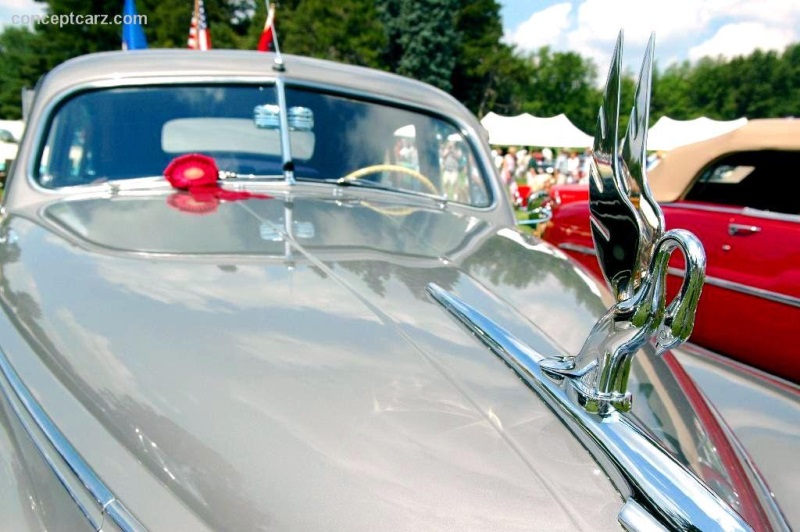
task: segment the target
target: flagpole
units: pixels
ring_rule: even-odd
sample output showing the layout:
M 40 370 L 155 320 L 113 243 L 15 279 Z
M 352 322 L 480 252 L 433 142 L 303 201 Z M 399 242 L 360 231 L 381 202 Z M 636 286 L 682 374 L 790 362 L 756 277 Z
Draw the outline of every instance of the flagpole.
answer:
M 194 22 L 194 41 L 193 50 L 200 50 L 199 21 L 199 4 L 200 0 L 194 0 L 194 6 L 192 19 Z
M 270 29 L 272 33 L 273 39 L 273 44 L 275 51 L 276 56 L 274 60 L 273 68 L 278 71 L 282 71 L 285 69 L 282 57 L 280 50 L 278 37 L 277 33 L 275 29 L 275 24 L 274 19 L 270 21 Z M 269 18 L 270 8 L 270 0 L 265 0 L 267 17 Z

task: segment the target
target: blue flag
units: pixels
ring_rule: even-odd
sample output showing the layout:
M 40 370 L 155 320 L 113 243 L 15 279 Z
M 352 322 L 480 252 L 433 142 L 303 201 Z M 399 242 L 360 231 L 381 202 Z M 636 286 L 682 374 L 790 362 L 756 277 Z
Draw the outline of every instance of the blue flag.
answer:
M 125 0 L 123 15 L 122 44 L 122 49 L 127 50 L 146 49 L 147 45 L 146 38 L 143 31 L 140 17 L 137 13 L 134 0 Z

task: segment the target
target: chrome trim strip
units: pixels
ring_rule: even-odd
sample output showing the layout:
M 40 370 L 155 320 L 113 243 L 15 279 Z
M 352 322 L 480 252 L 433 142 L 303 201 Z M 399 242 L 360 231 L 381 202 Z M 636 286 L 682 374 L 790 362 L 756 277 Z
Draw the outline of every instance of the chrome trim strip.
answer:
M 697 204 L 680 201 L 659 203 L 663 207 L 669 207 L 679 209 L 687 209 L 747 216 L 766 219 L 800 223 L 800 215 L 796 215 L 766 211 L 749 207 L 737 207 Z
M 576 391 L 567 379 L 547 376 L 539 365 L 544 356 L 524 344 L 489 318 L 434 283 L 429 283 L 427 289 L 431 296 L 502 360 L 536 393 L 540 396 L 578 437 L 601 464 L 608 464 L 619 472 L 628 483 L 639 503 L 653 508 L 667 527 L 677 529 L 748 531 L 752 528 L 726 503 L 659 444 L 618 411 L 603 416 L 588 412 L 579 405 Z M 611 476 L 615 471 L 605 471 Z
M 740 283 L 706 275 L 705 283 L 710 285 L 753 296 L 798 308 L 800 308 L 800 298 L 780 293 L 754 287 Z M 685 270 L 678 268 L 670 267 L 668 271 L 669 274 L 683 278 L 685 274 Z
M 573 251 L 584 254 L 593 256 L 597 256 L 597 252 L 594 248 L 568 242 L 563 242 L 558 244 L 558 248 L 569 251 Z
M 645 509 L 633 499 L 629 497 L 618 516 L 618 520 L 625 530 L 632 532 L 654 532 L 667 531 L 667 529 Z
M 74 492 L 63 471 L 46 450 L 47 443 L 57 452 L 84 487 L 99 505 L 98 511 L 110 517 L 122 530 L 131 532 L 146 531 L 145 527 L 129 512 L 79 454 L 44 411 L 16 373 L 2 349 L 0 349 L 0 372 L 4 378 L 0 379 L 0 389 L 11 404 L 17 416 L 48 464 L 92 525 L 99 529 L 102 523 L 96 523 L 91 516 L 91 512 L 81 504 L 79 494 Z M 40 430 L 45 440 L 37 437 L 36 429 Z M 27 415 L 35 426 L 31 426 Z
M 276 81 L 276 88 L 278 103 L 280 111 L 279 119 L 280 121 L 280 135 L 283 166 L 282 170 L 284 174 L 286 184 L 291 185 L 296 184 L 293 166 L 288 118 L 288 109 L 285 90 L 286 84 L 284 78 L 279 76 Z

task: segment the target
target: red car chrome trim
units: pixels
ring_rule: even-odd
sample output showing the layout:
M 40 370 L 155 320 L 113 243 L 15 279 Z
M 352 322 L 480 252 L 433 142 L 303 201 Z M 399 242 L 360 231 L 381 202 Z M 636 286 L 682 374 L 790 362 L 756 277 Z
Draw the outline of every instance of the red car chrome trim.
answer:
M 705 282 L 710 285 L 719 287 L 751 295 L 772 301 L 800 308 L 800 298 L 795 297 L 731 281 L 710 276 L 706 276 Z M 684 270 L 678 268 L 670 267 L 667 273 L 680 277 L 684 277 Z
M 707 275 L 704 283 L 714 286 L 750 295 L 775 302 L 800 308 L 800 298 L 795 297 L 780 293 L 758 288 L 743 284 Z M 596 251 L 592 248 L 567 242 L 557 244 L 560 249 L 596 256 Z M 675 276 L 683 278 L 686 271 L 679 268 L 669 267 L 668 273 Z
M 680 202 L 667 202 L 659 204 L 663 207 L 669 207 L 683 209 L 689 209 L 713 212 L 718 212 L 776 220 L 800 223 L 800 215 L 787 214 L 761 210 L 748 207 L 733 207 L 714 205 L 709 205 L 679 201 Z

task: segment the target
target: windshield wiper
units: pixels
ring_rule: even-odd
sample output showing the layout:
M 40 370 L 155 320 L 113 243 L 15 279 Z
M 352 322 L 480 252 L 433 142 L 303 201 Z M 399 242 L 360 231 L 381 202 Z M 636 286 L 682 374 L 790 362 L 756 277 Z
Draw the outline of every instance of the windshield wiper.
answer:
M 332 178 L 328 179 L 296 178 L 297 181 L 310 182 L 320 182 L 337 185 L 343 187 L 353 187 L 387 191 L 432 199 L 444 205 L 448 202 L 448 198 L 443 195 L 441 196 L 425 192 L 395 187 L 371 181 L 356 179 Z
M 223 170 L 219 172 L 219 179 L 224 180 L 231 180 L 235 179 L 248 180 L 281 181 L 285 179 L 282 175 L 268 174 L 249 174 L 232 172 Z

